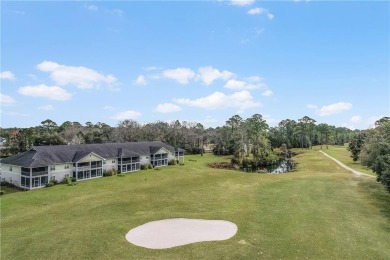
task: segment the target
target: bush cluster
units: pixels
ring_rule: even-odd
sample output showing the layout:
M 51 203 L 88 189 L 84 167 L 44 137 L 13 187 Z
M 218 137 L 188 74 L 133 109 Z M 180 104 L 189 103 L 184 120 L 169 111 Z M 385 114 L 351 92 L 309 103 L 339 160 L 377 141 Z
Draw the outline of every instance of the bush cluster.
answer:
M 168 165 L 176 165 L 177 163 L 178 162 L 174 159 L 171 159 L 168 163 Z
M 104 172 L 103 171 L 103 175 L 104 177 L 113 176 L 118 174 L 118 171 L 115 169 L 112 169 L 108 170 Z
M 151 169 L 154 167 L 149 163 L 145 163 L 147 164 L 141 164 L 140 169 L 143 170 Z
M 14 185 L 15 184 L 10 183 L 6 181 L 2 181 L 1 183 L 0 181 L 0 186 L 12 188 L 18 190 L 25 191 L 25 189 Z M 5 193 L 3 190 L 3 194 Z
M 47 187 L 51 187 L 56 185 L 59 184 L 59 182 L 56 180 L 51 180 L 44 186 Z M 60 183 L 63 184 L 64 182 L 64 181 L 63 179 Z

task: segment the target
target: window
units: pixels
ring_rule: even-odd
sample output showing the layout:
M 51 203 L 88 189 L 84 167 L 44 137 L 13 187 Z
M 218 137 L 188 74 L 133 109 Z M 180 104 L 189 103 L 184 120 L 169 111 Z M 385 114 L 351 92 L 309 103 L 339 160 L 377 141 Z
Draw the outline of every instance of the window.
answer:
M 23 177 L 22 175 L 21 180 L 21 186 L 25 187 L 30 188 L 30 178 L 26 177 Z
M 51 176 L 50 180 L 53 181 L 57 180 L 56 179 L 55 176 Z
M 113 160 L 112 159 L 112 163 L 115 163 L 117 161 Z
M 106 164 L 106 161 L 103 161 L 103 164 Z
M 65 174 L 65 178 L 69 178 L 69 174 Z
M 69 165 L 67 163 L 64 168 L 67 169 L 69 169 Z
M 9 171 L 12 171 L 12 166 L 10 166 L 9 169 Z
M 55 165 L 51 165 L 50 167 L 50 171 L 55 171 Z

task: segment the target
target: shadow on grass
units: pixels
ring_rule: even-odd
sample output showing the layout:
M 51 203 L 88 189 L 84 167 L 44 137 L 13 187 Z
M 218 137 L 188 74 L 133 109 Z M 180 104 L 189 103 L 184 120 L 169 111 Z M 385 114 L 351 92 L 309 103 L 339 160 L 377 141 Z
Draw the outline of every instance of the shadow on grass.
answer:
M 390 194 L 382 185 L 377 182 L 367 181 L 362 181 L 361 183 L 360 181 L 360 186 L 372 199 L 372 203 L 376 206 L 377 206 L 380 211 L 384 217 L 386 217 L 390 222 Z M 384 228 L 388 231 L 390 231 L 390 227 L 388 226 Z

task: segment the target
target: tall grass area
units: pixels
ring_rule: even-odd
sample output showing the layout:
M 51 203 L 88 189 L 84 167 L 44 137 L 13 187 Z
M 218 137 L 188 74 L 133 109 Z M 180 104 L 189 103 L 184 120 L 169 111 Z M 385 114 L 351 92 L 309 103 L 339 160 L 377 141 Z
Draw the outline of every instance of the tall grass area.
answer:
M 179 165 L 164 167 L 159 170 L 147 170 L 128 174 L 124 177 L 107 177 L 81 182 L 75 186 L 62 185 L 26 192 L 7 194 L 1 197 L 1 259 L 254 259 L 269 258 L 276 259 L 289 258 L 330 259 L 334 258 L 365 259 L 387 259 L 390 255 L 390 196 L 383 187 L 371 178 L 357 177 L 335 166 L 333 161 L 314 150 L 305 150 L 295 157 L 297 171 L 275 175 L 242 172 L 209 168 L 207 162 L 228 161 L 228 157 L 216 157 L 210 154 L 202 156 L 186 156 L 185 166 Z M 237 224 L 238 232 L 233 238 L 224 241 L 202 242 L 164 250 L 153 250 L 135 246 L 126 241 L 125 235 L 130 229 L 150 221 L 175 217 L 229 220 Z
M 360 164 L 359 161 L 355 162 L 353 160 L 351 156 L 350 158 L 350 153 L 347 149 L 347 146 L 333 146 L 329 145 L 327 150 L 325 145 L 322 150 L 323 151 L 329 155 L 343 163 L 349 167 L 355 170 L 374 176 L 376 176 L 376 174 L 370 169 Z M 320 146 L 317 146 L 316 149 L 320 149 Z

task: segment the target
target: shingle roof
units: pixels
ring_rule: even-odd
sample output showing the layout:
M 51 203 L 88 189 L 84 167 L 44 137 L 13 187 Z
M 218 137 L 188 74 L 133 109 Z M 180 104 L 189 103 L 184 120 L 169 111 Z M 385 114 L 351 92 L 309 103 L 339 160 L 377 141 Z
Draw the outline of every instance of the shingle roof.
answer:
M 155 141 L 151 142 L 140 142 L 118 143 L 89 144 L 71 145 L 41 146 L 35 146 L 28 151 L 6 158 L 1 161 L 2 164 L 7 164 L 16 165 L 24 167 L 41 167 L 54 164 L 76 162 L 92 152 L 104 158 L 132 157 L 143 155 L 150 155 L 151 151 L 158 148 L 155 152 L 163 147 L 173 153 L 176 151 L 184 151 L 183 149 L 171 146 L 159 141 Z

